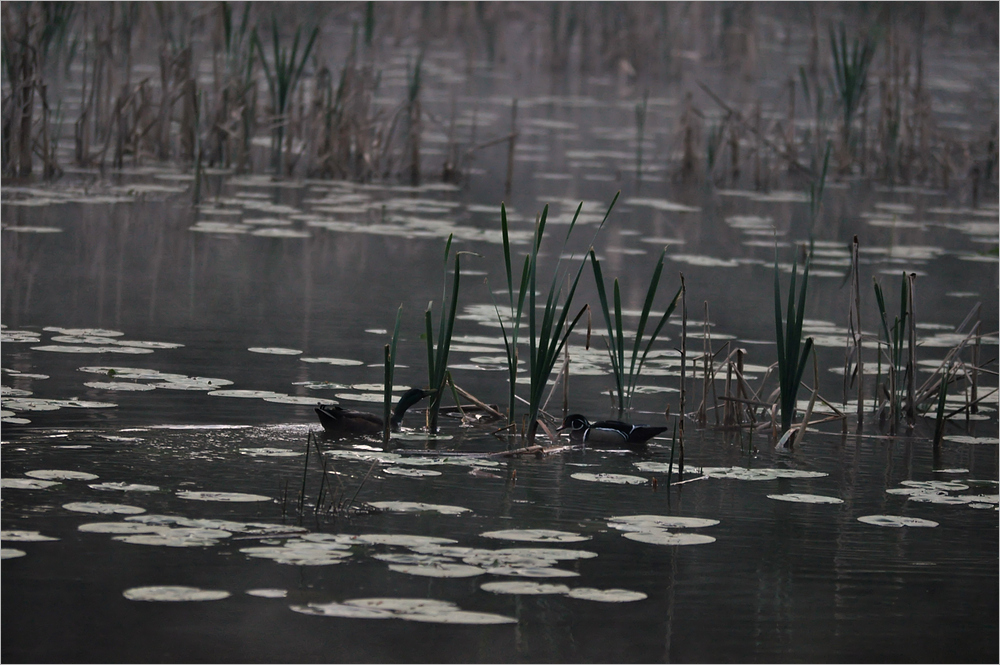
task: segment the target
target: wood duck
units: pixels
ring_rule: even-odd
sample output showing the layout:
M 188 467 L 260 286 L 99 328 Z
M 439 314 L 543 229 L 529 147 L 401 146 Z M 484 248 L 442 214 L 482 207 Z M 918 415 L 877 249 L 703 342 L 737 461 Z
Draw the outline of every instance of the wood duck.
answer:
M 382 433 L 384 429 L 384 420 L 380 417 L 370 413 L 350 410 L 334 405 L 318 405 L 315 410 L 326 433 L 339 436 L 362 435 L 374 435 Z M 400 396 L 390 420 L 391 430 L 398 430 L 402 419 L 407 409 L 434 392 L 418 388 L 411 388 Z
M 609 420 L 590 423 L 585 416 L 578 414 L 573 414 L 566 417 L 562 424 L 556 431 L 570 429 L 570 441 L 580 442 L 595 447 L 618 447 L 625 446 L 634 448 L 644 446 L 649 439 L 667 430 L 667 427 L 656 427 L 644 425 L 634 425 L 621 421 Z

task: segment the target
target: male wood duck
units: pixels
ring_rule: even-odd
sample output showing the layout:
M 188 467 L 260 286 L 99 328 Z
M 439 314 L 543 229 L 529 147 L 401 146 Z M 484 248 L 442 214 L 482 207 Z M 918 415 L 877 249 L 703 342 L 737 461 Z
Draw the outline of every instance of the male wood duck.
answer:
M 370 413 L 344 409 L 335 405 L 318 405 L 315 410 L 326 433 L 339 436 L 360 435 L 374 435 L 382 433 L 384 429 L 384 420 L 380 417 Z M 428 391 L 418 388 L 411 388 L 400 396 L 390 420 L 391 430 L 398 430 L 402 419 L 407 409 L 426 397 L 432 395 L 434 391 Z
M 562 424 L 556 431 L 570 429 L 570 441 L 580 442 L 594 447 L 618 447 L 625 446 L 635 448 L 644 446 L 649 439 L 667 430 L 667 427 L 656 427 L 644 425 L 634 425 L 621 421 L 609 420 L 590 423 L 585 416 L 578 414 L 573 414 L 566 417 Z

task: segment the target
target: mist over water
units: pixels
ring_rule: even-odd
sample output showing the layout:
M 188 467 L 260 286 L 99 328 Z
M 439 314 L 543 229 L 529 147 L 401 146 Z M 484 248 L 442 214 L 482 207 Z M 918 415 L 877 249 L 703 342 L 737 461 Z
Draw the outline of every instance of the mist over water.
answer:
M 275 24 L 287 49 L 299 24 L 321 28 L 291 107 L 284 177 L 274 175 L 265 72 L 254 68 L 260 102 L 247 154 L 213 143 L 206 118 L 216 106 L 223 60 L 216 4 L 166 5 L 160 18 L 140 7 L 132 25 L 129 86 L 148 78 L 150 100 L 160 95 L 159 45 L 191 44 L 191 78 L 201 92 L 203 163 L 184 159 L 184 113 L 179 102 L 159 161 L 157 147 L 138 139 L 114 166 L 112 149 L 83 167 L 77 163 L 74 127 L 93 81 L 93 51 L 71 57 L 55 46 L 45 67 L 64 116 L 56 154 L 63 176 L 11 178 L 4 161 L 2 259 L 4 657 L 10 661 L 996 661 L 998 596 L 997 393 L 946 423 L 940 446 L 933 446 L 934 410 L 894 436 L 870 411 L 860 431 L 853 419 L 814 426 L 792 450 L 776 450 L 768 431 L 750 435 L 697 426 L 701 363 L 688 358 L 683 477 L 668 429 L 643 452 L 573 450 L 537 457 L 500 457 L 508 443 L 493 434 L 502 422 L 467 425 L 443 416 L 437 439 L 423 429 L 425 402 L 406 415 L 404 433 L 386 450 L 379 440 L 321 438 L 313 404 L 323 400 L 382 414 L 383 348 L 403 304 L 394 386 L 427 385 L 423 311 L 442 307 L 444 247 L 449 235 L 462 257 L 462 279 L 450 363 L 455 384 L 505 409 L 508 389 L 504 343 L 494 304 L 508 311 L 499 204 L 507 213 L 517 274 L 538 216 L 549 205 L 539 282 L 546 289 L 559 262 L 574 273 L 592 245 L 609 282 L 618 278 L 626 331 L 634 330 L 659 252 L 667 247 L 655 312 L 661 314 L 684 274 L 690 357 L 702 354 L 706 317 L 718 365 L 730 349 L 745 348 L 745 377 L 756 390 L 775 361 L 774 261 L 785 293 L 794 261 L 814 242 L 804 333 L 814 338 L 820 392 L 835 407 L 852 412 L 843 377 L 849 306 L 850 243 L 857 236 L 866 393 L 871 400 L 878 365 L 876 279 L 895 313 L 903 273 L 914 274 L 917 384 L 928 377 L 964 335 L 955 335 L 979 303 L 978 397 L 997 390 L 996 8 L 929 4 L 921 10 L 790 4 L 282 4 Z M 357 152 L 379 168 L 364 172 L 319 157 L 324 66 L 336 86 L 355 35 L 355 58 L 381 151 Z M 606 334 L 590 267 L 584 267 L 573 313 L 588 302 L 593 326 L 587 347 L 587 317 L 569 337 L 569 412 L 617 418 Z M 673 426 L 679 409 L 680 312 L 670 317 L 637 383 L 630 421 Z M 878 44 L 850 144 L 832 84 L 831 29 Z M 67 32 L 94 48 L 94 29 L 109 19 L 117 36 L 125 16 L 106 4 L 76 15 Z M 271 5 L 251 4 L 248 25 L 256 25 L 271 66 Z M 403 110 L 421 52 L 420 120 L 414 133 Z M 808 187 L 816 184 L 827 137 L 833 145 L 822 204 L 814 217 Z M 902 129 L 897 152 L 887 150 L 892 95 L 900 95 Z M 124 85 L 125 50 L 116 44 L 108 69 Z M 815 382 L 810 360 L 799 395 L 800 418 Z M 949 391 L 948 410 L 963 407 L 968 383 Z M 545 409 L 561 421 L 563 387 Z M 565 250 L 559 249 L 578 206 L 583 205 Z M 413 180 L 413 141 L 418 137 L 418 179 Z

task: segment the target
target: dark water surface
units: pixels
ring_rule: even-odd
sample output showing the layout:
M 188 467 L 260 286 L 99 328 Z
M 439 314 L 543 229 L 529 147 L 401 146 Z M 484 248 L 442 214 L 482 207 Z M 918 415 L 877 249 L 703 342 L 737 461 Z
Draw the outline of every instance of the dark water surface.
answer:
M 736 439 L 687 420 L 684 485 L 666 488 L 670 439 L 657 439 L 645 454 L 573 450 L 541 459 L 438 458 L 439 452 L 496 452 L 504 449 L 491 424 L 465 428 L 446 418 L 441 440 L 404 439 L 403 450 L 427 449 L 423 463 L 393 458 L 372 464 L 375 441 L 329 442 L 328 463 L 325 491 L 363 503 L 406 501 L 468 509 L 460 513 L 371 511 L 318 519 L 313 514 L 323 475 L 313 454 L 303 475 L 307 437 L 319 428 L 310 402 L 323 398 L 378 412 L 380 404 L 352 400 L 382 383 L 382 355 L 400 303 L 403 308 L 397 386 L 426 384 L 423 312 L 430 300 L 440 312 L 445 239 L 451 234 L 465 255 L 452 362 L 455 382 L 492 404 L 507 400 L 502 343 L 489 288 L 506 303 L 499 218 L 504 161 L 484 154 L 462 188 L 433 183 L 416 188 L 307 181 L 274 183 L 268 176 L 209 175 L 202 205 L 192 208 L 189 174 L 145 167 L 114 174 L 76 173 L 51 188 L 4 185 L 2 248 L 4 549 L 26 553 L 3 561 L 3 656 L 6 661 L 430 662 L 803 661 L 997 662 L 998 654 L 997 397 L 988 397 L 974 419 L 952 418 L 939 451 L 932 450 L 932 419 L 895 438 L 871 418 L 860 432 L 824 424 L 793 451 L 777 451 L 766 437 Z M 803 190 L 762 192 L 677 187 L 649 153 L 642 183 L 634 177 L 633 103 L 614 101 L 608 84 L 520 99 L 523 129 L 509 210 L 518 264 L 541 206 L 552 204 L 542 259 L 546 286 L 576 205 L 585 204 L 561 266 L 573 269 L 592 241 L 608 278 L 621 278 L 623 307 L 639 311 L 658 252 L 668 245 L 659 312 L 685 276 L 690 317 L 688 351 L 699 354 L 707 302 L 714 351 L 728 341 L 745 349 L 754 387 L 774 361 L 773 266 L 776 240 L 785 288 L 793 257 L 813 230 L 817 247 L 806 305 L 807 333 L 816 339 L 822 395 L 841 406 L 850 239 L 861 240 L 862 329 L 877 334 L 873 276 L 897 311 L 901 272 L 917 273 L 915 302 L 921 382 L 957 341 L 953 330 L 981 302 L 983 362 L 997 355 L 997 201 L 974 208 L 953 192 L 877 187 L 855 180 L 829 184 L 820 223 L 811 229 Z M 192 547 L 136 544 L 78 527 L 97 522 L 129 523 L 125 514 L 91 515 L 63 507 L 74 502 L 120 503 L 157 515 L 292 527 L 304 474 L 309 534 L 399 534 L 448 538 L 467 548 L 543 547 L 595 553 L 549 565 L 576 576 L 531 578 L 485 572 L 469 578 L 422 577 L 391 569 L 384 555 L 422 554 L 405 546 L 352 541 L 349 556 L 327 565 L 291 565 L 239 551 L 298 539 L 298 534 L 230 533 Z M 607 393 L 612 385 L 590 267 L 586 267 L 575 304 L 594 306 L 591 349 L 580 330 L 571 336 L 570 408 L 596 418 L 613 415 Z M 471 625 L 309 615 L 290 610 L 357 598 L 427 598 L 510 619 L 511 624 Z M 644 373 L 633 419 L 659 424 L 666 406 L 678 413 L 679 370 L 669 353 L 680 345 L 680 318 L 674 316 Z M 610 518 L 638 515 L 704 518 L 719 524 L 670 531 L 715 538 L 699 544 L 658 544 L 628 539 Z M 637 592 L 627 602 L 491 592 L 481 585 L 512 581 Z M 152 585 L 180 585 L 230 593 L 205 603 L 128 600 L 125 591 Z M 752 480 L 703 476 L 691 466 L 792 470 L 812 473 Z M 570 543 L 509 541 L 481 535 L 507 529 L 557 530 L 580 536 Z M 479 117 L 481 137 L 504 132 L 508 106 L 484 96 Z M 119 384 L 171 384 L 154 373 L 224 380 L 192 391 L 168 385 L 130 393 Z M 28 472 L 70 470 L 99 476 L 26 490 Z M 211 394 L 208 389 L 266 391 L 305 398 L 301 405 Z M 858 521 L 874 514 L 931 520 L 936 526 L 887 527 Z M 247 493 L 266 499 L 252 502 L 192 501 L 185 492 Z M 910 500 L 903 481 L 954 481 L 921 488 L 949 503 Z M 679 98 L 653 96 L 649 124 L 678 110 Z M 788 492 L 821 495 L 843 503 L 792 503 L 767 497 Z M 630 474 L 642 484 L 615 484 L 572 477 L 581 474 Z M 688 381 L 686 411 L 697 409 L 703 384 Z M 35 531 L 58 540 L 18 542 L 8 531 Z M 673 133 L 650 129 L 649 139 L 663 155 Z M 92 488 L 101 482 L 150 485 L 147 491 Z M 623 193 L 603 231 L 594 235 L 608 205 L 618 190 Z M 996 388 L 996 373 L 980 375 L 980 396 Z M 252 353 L 256 347 L 291 349 L 299 354 Z M 407 468 L 438 473 L 415 477 L 392 472 Z M 866 350 L 868 373 L 877 363 L 873 345 Z M 260 448 L 283 449 L 290 457 L 262 455 Z M 419 411 L 405 421 L 411 429 L 423 425 Z M 258 589 L 281 590 L 271 598 L 246 593 Z M 548 410 L 562 415 L 559 390 Z M 25 400 L 83 400 L 43 405 Z

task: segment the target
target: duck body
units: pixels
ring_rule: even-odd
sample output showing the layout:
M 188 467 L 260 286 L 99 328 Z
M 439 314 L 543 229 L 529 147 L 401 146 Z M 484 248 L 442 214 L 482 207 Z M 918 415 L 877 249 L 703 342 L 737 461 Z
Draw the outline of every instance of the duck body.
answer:
M 338 436 L 348 436 L 377 435 L 383 432 L 385 425 L 384 420 L 380 417 L 370 413 L 345 409 L 335 405 L 318 405 L 315 410 L 324 429 L 327 434 Z M 390 426 L 392 430 L 398 430 L 403 417 L 407 409 L 432 393 L 418 388 L 412 388 L 401 395 L 390 420 Z
M 584 415 L 576 414 L 568 415 L 558 430 L 570 429 L 570 440 L 594 447 L 603 448 L 627 447 L 634 448 L 643 447 L 649 439 L 667 430 L 667 427 L 657 427 L 645 425 L 636 425 L 616 420 L 607 420 L 590 423 Z

